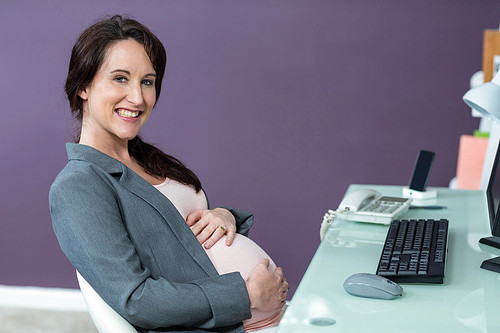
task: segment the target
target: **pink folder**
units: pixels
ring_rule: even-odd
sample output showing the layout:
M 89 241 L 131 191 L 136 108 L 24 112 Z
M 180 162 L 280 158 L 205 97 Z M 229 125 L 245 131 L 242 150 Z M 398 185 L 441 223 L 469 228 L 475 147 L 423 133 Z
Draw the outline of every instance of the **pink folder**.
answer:
M 457 189 L 479 189 L 482 171 L 488 143 L 488 138 L 472 136 L 473 135 L 462 135 L 460 139 L 460 143 L 458 155 L 457 172 Z

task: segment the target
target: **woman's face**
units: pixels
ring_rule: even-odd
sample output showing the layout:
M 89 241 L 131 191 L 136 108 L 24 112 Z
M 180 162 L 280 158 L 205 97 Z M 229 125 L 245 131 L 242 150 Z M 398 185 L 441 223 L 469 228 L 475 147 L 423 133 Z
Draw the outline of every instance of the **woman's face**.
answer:
M 155 82 L 156 76 L 153 66 L 143 46 L 134 40 L 119 41 L 111 45 L 106 54 L 104 62 L 97 72 L 91 84 L 79 93 L 83 101 L 83 114 L 81 138 L 99 145 L 125 142 L 134 138 L 149 116 L 156 100 Z

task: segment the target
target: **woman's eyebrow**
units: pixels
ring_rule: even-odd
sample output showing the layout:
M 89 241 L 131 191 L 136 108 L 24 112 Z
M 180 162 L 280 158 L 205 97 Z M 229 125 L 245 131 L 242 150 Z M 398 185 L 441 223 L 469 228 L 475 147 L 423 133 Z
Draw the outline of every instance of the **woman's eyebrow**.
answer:
M 116 70 L 112 70 L 110 73 L 112 74 L 118 72 L 122 72 L 128 75 L 130 75 L 130 71 L 122 69 L 114 69 Z
M 127 74 L 127 75 L 131 75 L 130 71 L 122 69 L 116 69 L 110 72 L 112 74 L 117 72 L 121 72 Z M 150 76 L 156 77 L 156 73 L 149 73 L 145 75 L 145 77 Z

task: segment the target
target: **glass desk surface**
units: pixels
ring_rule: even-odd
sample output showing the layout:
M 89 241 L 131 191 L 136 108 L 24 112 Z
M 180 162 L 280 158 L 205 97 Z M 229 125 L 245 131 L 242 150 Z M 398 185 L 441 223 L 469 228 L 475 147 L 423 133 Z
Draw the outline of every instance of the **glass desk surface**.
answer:
M 400 218 L 445 218 L 449 220 L 447 264 L 444 284 L 400 284 L 404 289 L 403 297 L 393 300 L 380 300 L 350 296 L 343 288 L 343 281 L 351 275 L 359 272 L 375 273 L 389 226 L 346 221 L 337 218 L 330 227 L 324 239 L 320 244 L 278 328 L 277 333 L 294 332 L 453 332 L 500 332 L 500 279 L 500 274 L 480 269 L 481 261 L 500 255 L 500 250 L 478 244 L 479 238 L 490 235 L 487 214 L 486 197 L 483 191 L 454 190 L 443 188 L 432 188 L 437 190 L 439 196 L 429 204 L 447 206 L 444 210 L 411 209 Z M 402 186 L 351 185 L 347 192 L 361 188 L 371 188 L 389 196 L 402 196 Z

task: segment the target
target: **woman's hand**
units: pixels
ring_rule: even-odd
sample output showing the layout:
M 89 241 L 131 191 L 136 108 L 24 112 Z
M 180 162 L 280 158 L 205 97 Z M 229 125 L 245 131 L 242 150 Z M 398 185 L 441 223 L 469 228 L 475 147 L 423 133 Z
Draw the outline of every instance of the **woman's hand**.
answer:
M 263 259 L 252 271 L 245 282 L 250 300 L 251 308 L 255 308 L 264 311 L 274 311 L 283 307 L 286 301 L 288 290 L 288 283 L 283 275 L 282 269 L 279 267 L 272 272 L 268 270 L 269 263 L 270 265 L 269 259 Z
M 195 210 L 187 216 L 186 221 L 188 225 L 200 243 L 207 249 L 211 248 L 224 234 L 227 234 L 226 243 L 227 247 L 231 245 L 235 237 L 236 229 L 236 221 L 234 217 L 227 209 L 221 208 L 216 208 L 212 210 Z

